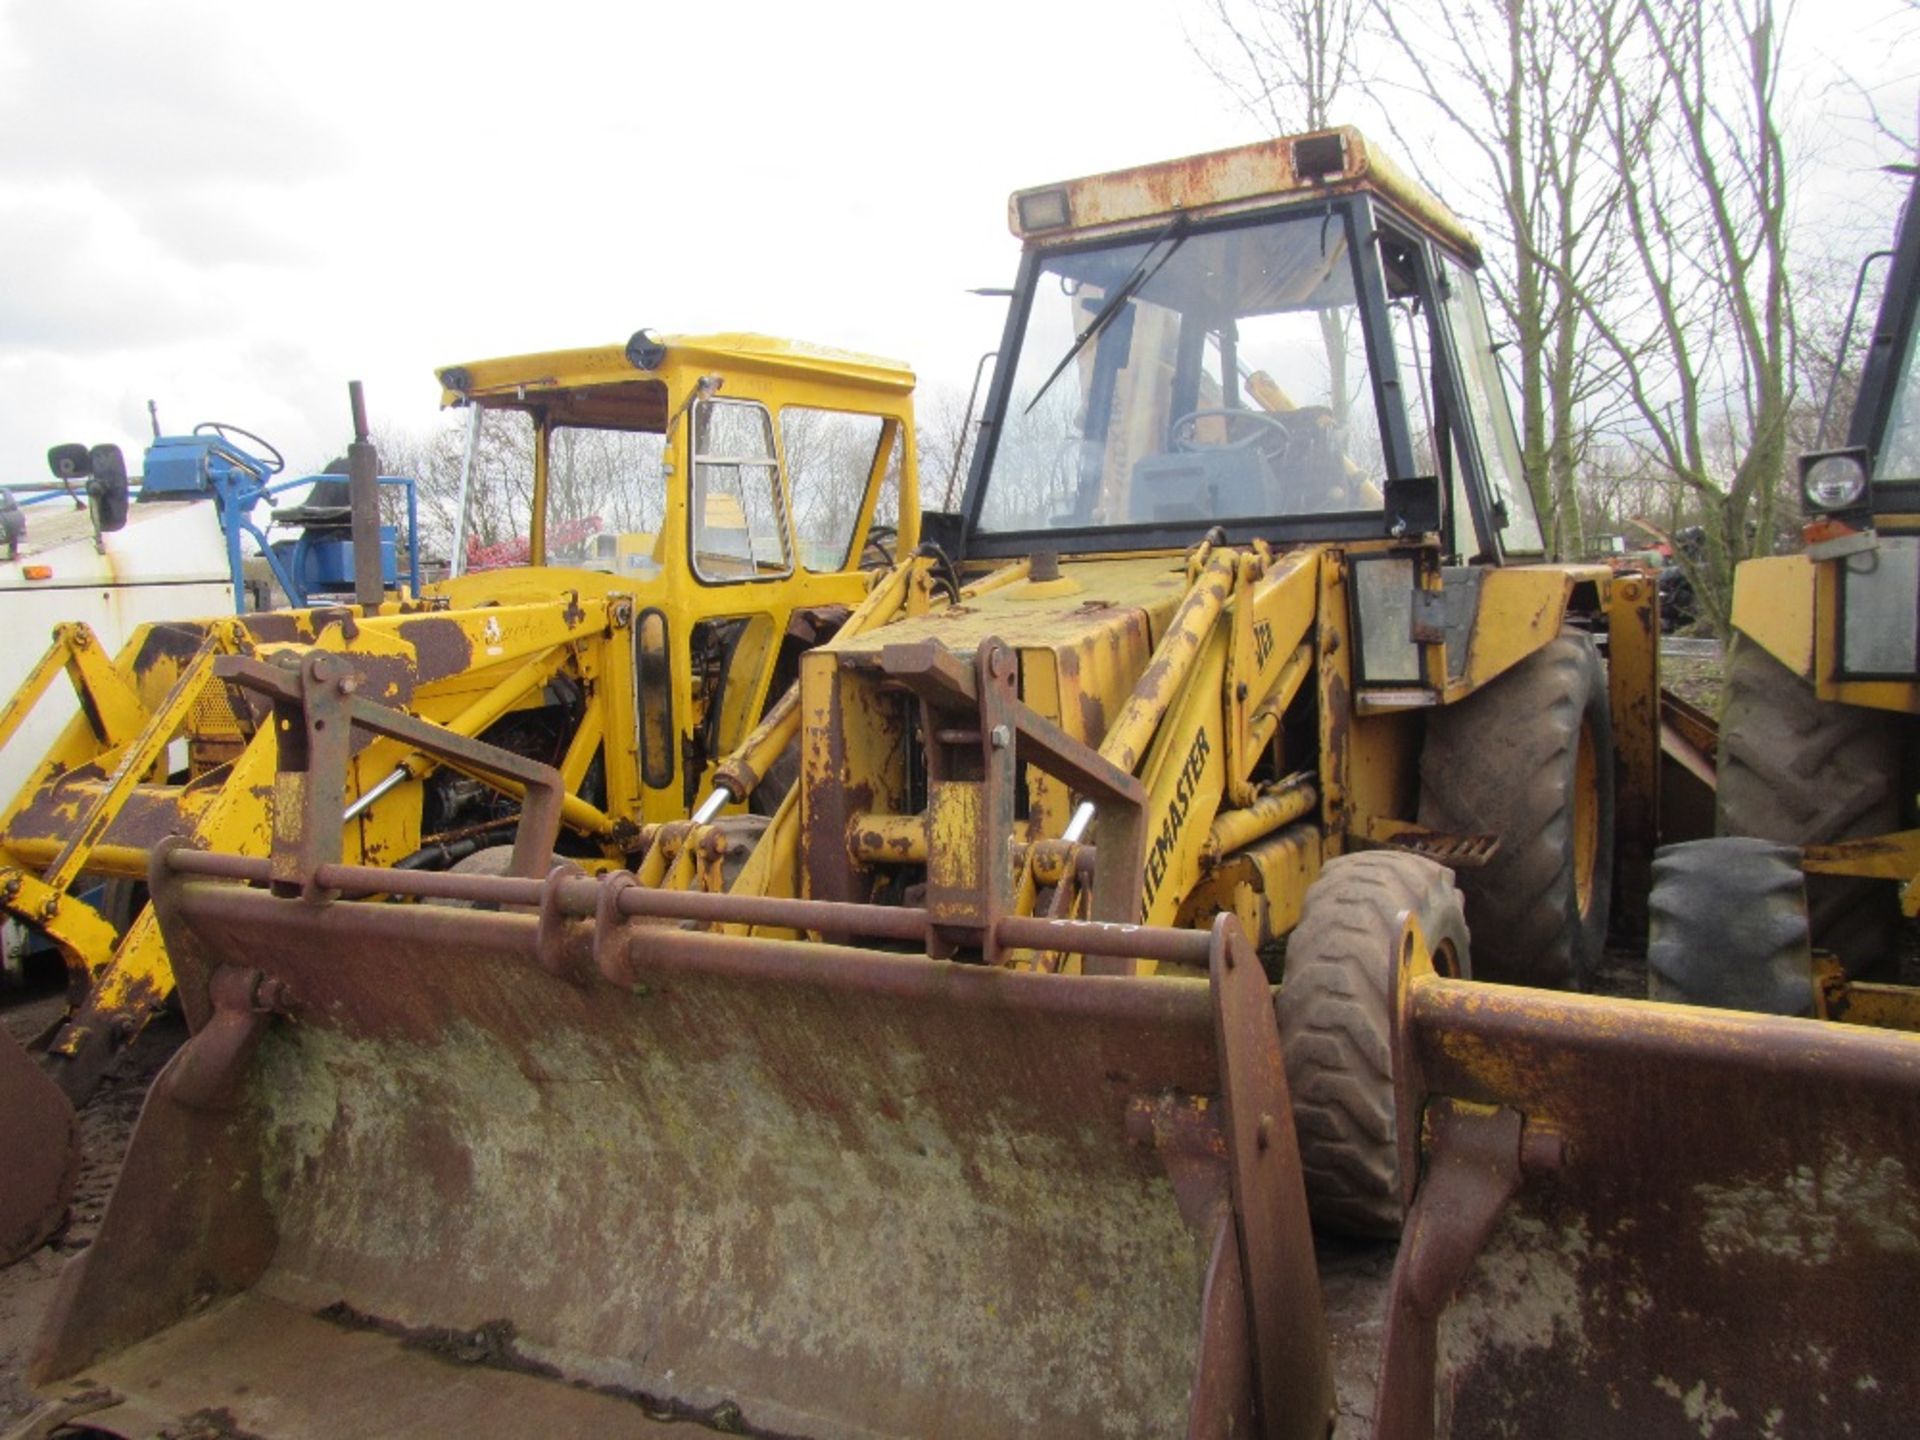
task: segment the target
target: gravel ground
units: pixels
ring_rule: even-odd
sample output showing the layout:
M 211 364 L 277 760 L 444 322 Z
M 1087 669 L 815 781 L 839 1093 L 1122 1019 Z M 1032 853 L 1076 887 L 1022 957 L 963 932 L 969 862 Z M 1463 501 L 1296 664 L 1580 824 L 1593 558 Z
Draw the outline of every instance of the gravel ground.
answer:
M 1721 698 L 1723 661 L 1720 657 L 1685 657 L 1663 656 L 1661 662 L 1661 679 L 1663 685 L 1697 708 L 1716 719 Z

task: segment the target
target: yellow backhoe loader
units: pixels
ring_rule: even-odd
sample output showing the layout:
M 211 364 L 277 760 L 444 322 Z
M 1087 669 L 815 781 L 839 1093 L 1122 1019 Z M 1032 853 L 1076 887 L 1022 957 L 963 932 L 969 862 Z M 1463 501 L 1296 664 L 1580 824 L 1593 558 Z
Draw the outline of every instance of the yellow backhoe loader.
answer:
M 79 710 L 0 818 L 0 907 L 56 945 L 66 962 L 72 1008 L 43 1057 L 58 1090 L 77 1103 L 175 987 L 143 883 L 152 846 L 169 835 L 234 854 L 267 853 L 276 739 L 243 697 L 213 673 L 219 656 L 322 652 L 351 655 L 363 694 L 447 729 L 556 766 L 566 783 L 562 853 L 594 868 L 621 864 L 651 824 L 687 814 L 692 792 L 789 685 L 798 653 L 848 622 L 921 601 L 898 585 L 871 597 L 874 573 L 915 542 L 918 508 L 909 371 L 887 361 L 750 335 L 657 337 L 642 331 L 628 345 L 491 360 L 444 370 L 446 400 L 471 414 L 452 579 L 375 605 L 261 613 L 141 627 L 118 656 L 105 654 L 85 624 L 59 626 L 48 653 L 0 713 L 0 745 L 66 675 Z M 358 744 L 338 795 L 347 856 L 408 869 L 445 868 L 498 840 L 518 809 L 517 788 L 431 762 L 389 737 Z M 62 1157 L 43 1176 L 14 1171 L 0 1187 L 0 1256 L 38 1242 L 63 1214 Z M 11 1056 L 6 1124 L 20 1127 L 14 1153 L 65 1157 L 68 1104 Z M 747 836 L 756 827 L 745 796 L 727 825 Z M 770 810 L 780 776 L 754 802 Z
M 1353 131 L 1339 129 L 1015 194 L 1023 259 L 964 504 L 886 584 L 931 598 L 803 654 L 797 688 L 715 769 L 692 817 L 647 827 L 633 866 L 592 877 L 557 853 L 564 778 L 371 704 L 352 688 L 352 657 L 222 658 L 219 673 L 269 709 L 280 734 L 270 855 L 157 848 L 149 881 L 197 1033 L 157 1083 L 97 1242 L 67 1273 L 34 1366 L 57 1417 L 110 1436 L 160 1436 L 196 1422 L 272 1436 L 662 1434 L 670 1423 L 765 1436 L 1326 1436 L 1336 1405 L 1310 1225 L 1403 1236 L 1383 1348 L 1378 1435 L 1862 1433 L 1920 1400 L 1900 1310 L 1920 1288 L 1920 1227 L 1900 1197 L 1920 1068 L 1895 1036 L 1581 995 L 1613 911 L 1644 895 L 1658 798 L 1657 626 L 1648 582 L 1542 558 L 1462 225 Z M 528 799 L 492 873 L 424 873 L 349 861 L 332 801 L 356 729 L 519 775 Z M 742 855 L 716 819 L 798 742 L 799 779 Z M 1757 1321 L 1751 1301 L 1821 1288 L 1835 1281 L 1790 1322 Z M 1612 642 L 1604 670 L 1581 626 L 1605 615 Z
M 1654 998 L 1920 1030 L 1920 974 L 1901 962 L 1920 903 L 1920 835 L 1913 780 L 1920 725 L 1920 296 L 1920 192 L 1911 194 L 1893 246 L 1878 315 L 1868 340 L 1845 447 L 1806 454 L 1800 463 L 1804 550 L 1742 563 L 1736 571 L 1718 792 L 1718 838 L 1670 846 L 1658 858 L 1649 977 Z

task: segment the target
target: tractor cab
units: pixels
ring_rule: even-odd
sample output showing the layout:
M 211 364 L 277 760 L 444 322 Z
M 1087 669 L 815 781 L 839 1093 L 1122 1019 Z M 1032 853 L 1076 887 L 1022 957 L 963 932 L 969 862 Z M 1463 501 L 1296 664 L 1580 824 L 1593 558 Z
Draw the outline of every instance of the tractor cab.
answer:
M 1487 560 L 1540 555 L 1543 540 L 1522 466 L 1475 277 L 1480 252 L 1466 228 L 1432 196 L 1390 166 L 1356 131 L 1336 130 L 1016 193 L 1009 218 L 1025 246 L 987 423 L 961 517 L 968 556 L 1189 547 L 1217 525 L 1229 541 L 1385 541 L 1432 533 L 1443 556 Z
M 704 777 L 747 736 L 792 679 L 798 652 L 832 635 L 867 594 L 874 572 L 911 550 L 919 537 L 911 371 L 895 362 L 759 335 L 659 336 L 642 329 L 627 344 L 480 361 L 440 370 L 445 405 L 466 408 L 469 421 L 451 579 L 433 589 L 458 609 L 483 598 L 542 600 L 565 594 L 631 598 L 637 742 L 614 768 L 633 771 L 646 820 L 682 818 Z

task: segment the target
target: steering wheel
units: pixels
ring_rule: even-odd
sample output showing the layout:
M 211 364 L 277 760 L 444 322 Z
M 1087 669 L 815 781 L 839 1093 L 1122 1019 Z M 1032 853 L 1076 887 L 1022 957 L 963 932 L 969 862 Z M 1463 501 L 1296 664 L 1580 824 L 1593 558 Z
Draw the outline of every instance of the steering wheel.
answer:
M 1279 459 L 1294 445 L 1298 437 L 1290 424 L 1274 413 L 1246 408 L 1203 408 L 1188 412 L 1174 420 L 1169 428 L 1169 443 L 1173 450 L 1188 453 L 1204 450 L 1233 450 L 1256 449 L 1268 459 Z M 1240 439 L 1228 440 L 1216 445 L 1199 443 L 1196 433 L 1199 422 L 1208 419 L 1224 419 L 1229 429 L 1239 422 L 1253 422 L 1249 432 Z
M 285 470 L 285 460 L 277 448 L 257 435 L 237 426 L 220 422 L 202 422 L 194 427 L 193 434 L 211 433 L 232 445 L 236 436 L 250 442 L 271 457 L 266 463 L 266 474 L 274 474 Z

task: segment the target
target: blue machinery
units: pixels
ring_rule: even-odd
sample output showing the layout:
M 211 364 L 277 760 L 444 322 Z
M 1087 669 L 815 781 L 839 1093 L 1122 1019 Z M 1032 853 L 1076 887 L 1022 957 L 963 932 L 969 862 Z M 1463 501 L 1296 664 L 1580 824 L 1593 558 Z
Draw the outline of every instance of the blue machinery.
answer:
M 146 451 L 138 501 L 212 500 L 223 533 L 238 614 L 249 608 L 240 537 L 250 536 L 291 606 L 304 607 L 321 598 L 354 593 L 355 579 L 348 477 L 330 474 L 274 479 L 284 468 L 284 459 L 273 445 L 236 426 L 206 421 L 188 435 L 156 436 Z M 123 527 L 127 511 L 125 468 L 117 446 L 56 446 L 47 456 L 57 481 L 43 486 L 9 487 L 4 505 L 25 522 L 24 507 L 65 498 L 86 503 L 93 513 L 96 535 Z M 381 475 L 377 485 L 404 490 L 406 513 L 406 591 L 418 599 L 420 582 L 417 488 L 413 478 Z M 252 515 L 259 503 L 304 486 L 309 492 L 297 506 L 270 512 L 269 523 L 298 531 L 292 538 L 272 539 Z M 380 574 L 386 588 L 400 588 L 397 527 L 383 524 L 379 526 Z M 10 551 L 20 529 L 11 514 L 5 517 Z

